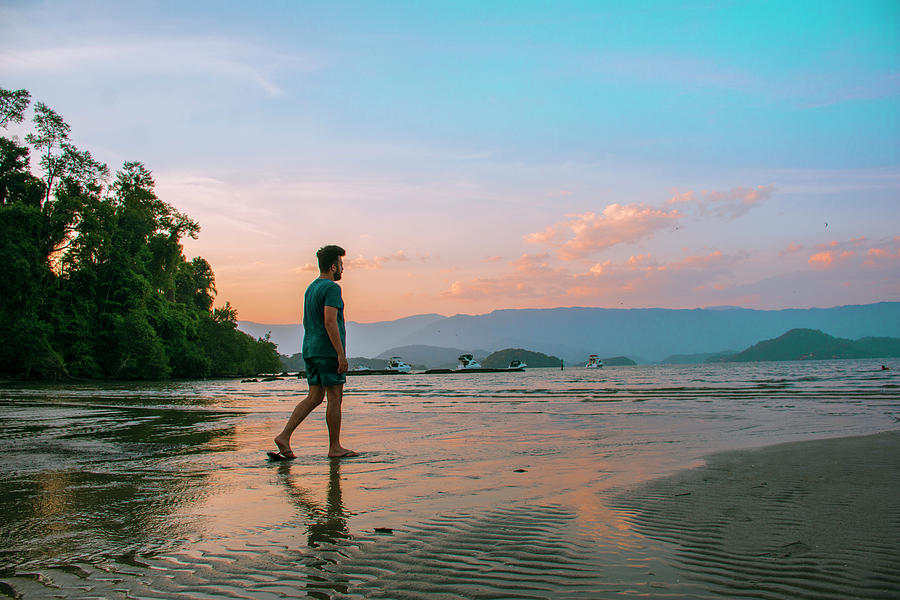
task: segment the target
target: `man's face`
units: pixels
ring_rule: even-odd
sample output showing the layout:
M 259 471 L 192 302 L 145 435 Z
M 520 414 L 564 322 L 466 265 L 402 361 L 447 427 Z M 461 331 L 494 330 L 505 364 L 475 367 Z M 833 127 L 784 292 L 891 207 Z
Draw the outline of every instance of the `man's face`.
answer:
M 342 257 L 338 257 L 337 262 L 334 267 L 335 271 L 334 272 L 334 281 L 338 281 L 342 278 L 343 264 Z

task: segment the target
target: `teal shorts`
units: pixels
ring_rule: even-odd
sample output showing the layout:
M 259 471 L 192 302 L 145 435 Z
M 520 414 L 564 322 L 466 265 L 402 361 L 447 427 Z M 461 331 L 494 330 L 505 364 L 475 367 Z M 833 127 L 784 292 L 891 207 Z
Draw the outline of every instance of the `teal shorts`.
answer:
M 304 357 L 306 372 L 306 378 L 310 386 L 332 386 L 344 384 L 346 380 L 346 375 L 337 373 L 338 365 L 338 359 L 330 357 Z

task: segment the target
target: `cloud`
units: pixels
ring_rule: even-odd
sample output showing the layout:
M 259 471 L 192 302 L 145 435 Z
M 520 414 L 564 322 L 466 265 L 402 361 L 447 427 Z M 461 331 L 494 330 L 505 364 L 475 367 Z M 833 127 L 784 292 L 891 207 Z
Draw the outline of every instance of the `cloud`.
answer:
M 704 190 L 698 194 L 692 191 L 677 193 L 668 201 L 668 205 L 690 205 L 694 207 L 696 215 L 703 216 L 711 214 L 726 219 L 733 220 L 743 215 L 772 197 L 776 189 L 773 185 L 766 185 L 753 188 L 736 187 L 726 191 Z
M 629 243 L 652 236 L 658 230 L 667 228 L 682 215 L 677 209 L 667 211 L 640 204 L 623 205 L 616 203 L 608 205 L 600 214 L 589 212 L 581 214 L 568 215 L 571 219 L 549 226 L 544 231 L 525 235 L 526 243 L 557 246 L 559 257 L 565 260 L 580 259 L 604 249 L 618 244 Z
M 318 273 L 319 271 L 318 265 L 311 263 L 305 263 L 303 266 L 297 267 L 292 271 L 297 274 L 301 274 L 305 272 L 309 272 Z
M 704 255 L 692 255 L 666 263 L 649 254 L 632 255 L 627 260 L 616 262 L 609 260 L 596 263 L 583 272 L 577 273 L 568 269 L 552 267 L 550 254 L 525 254 L 509 263 L 513 271 L 496 277 L 454 281 L 441 295 L 446 298 L 473 301 L 492 299 L 501 304 L 513 299 L 518 300 L 540 298 L 560 303 L 589 299 L 596 303 L 618 304 L 618 299 L 625 293 L 638 293 L 648 297 L 658 297 L 661 293 L 681 295 L 707 289 L 721 292 L 728 287 L 721 279 L 732 272 L 734 265 L 746 257 L 742 254 L 727 255 L 717 250 Z
M 272 76 L 275 71 L 285 67 L 295 70 L 313 70 L 316 66 L 307 59 L 281 54 L 243 42 L 226 38 L 209 36 L 205 37 L 180 37 L 165 39 L 149 39 L 134 41 L 102 41 L 88 44 L 0 52 L 0 70 L 7 72 L 65 72 L 118 69 L 123 73 L 188 74 L 207 73 L 252 83 L 270 96 L 280 96 L 284 92 L 274 81 Z
M 885 240 L 869 248 L 865 254 L 866 258 L 863 263 L 866 267 L 878 267 L 900 261 L 900 235 L 889 241 Z
M 804 247 L 802 245 L 792 242 L 788 246 L 779 252 L 779 256 L 783 257 L 790 255 L 795 254 L 803 250 Z
M 345 267 L 354 269 L 373 270 L 381 269 L 384 264 L 390 262 L 406 262 L 410 260 L 404 251 L 401 250 L 389 256 L 375 256 L 371 258 L 367 258 L 361 255 L 353 259 L 344 260 Z M 294 273 L 300 274 L 306 272 L 319 272 L 318 265 L 313 263 L 305 263 L 303 266 L 293 269 Z M 422 260 L 427 260 L 427 257 L 418 257 Z
M 557 297 L 565 294 L 565 289 L 571 283 L 573 276 L 570 270 L 549 266 L 550 255 L 546 253 L 539 254 L 524 254 L 508 263 L 514 268 L 511 273 L 489 278 L 477 278 L 466 281 L 454 281 L 447 290 L 440 294 L 444 297 L 465 300 L 523 298 Z
M 345 261 L 345 265 L 350 268 L 369 270 L 374 270 L 381 269 L 384 264 L 390 262 L 406 262 L 411 259 L 401 250 L 389 256 L 375 256 L 371 258 L 366 258 L 360 255 L 359 257 Z
M 641 203 L 625 204 L 614 203 L 609 205 L 599 214 L 591 211 L 579 214 L 566 215 L 569 219 L 549 226 L 543 230 L 525 235 L 524 239 L 527 243 L 545 245 L 557 248 L 558 256 L 564 260 L 581 259 L 618 244 L 631 243 L 651 237 L 661 230 L 667 229 L 685 214 L 678 207 L 692 211 L 697 216 L 713 215 L 720 218 L 733 220 L 747 213 L 773 196 L 776 188 L 770 184 L 752 188 L 736 187 L 726 191 L 706 190 L 700 192 L 688 191 L 675 193 L 667 202 L 668 208 L 658 208 Z
M 840 267 L 859 268 L 860 264 L 859 259 L 865 258 L 861 264 L 868 267 L 880 267 L 900 258 L 900 242 L 898 238 L 876 241 L 870 240 L 864 236 L 842 241 L 834 240 L 825 244 L 819 244 L 814 248 L 815 252 L 808 259 L 808 264 L 816 270 L 826 270 Z

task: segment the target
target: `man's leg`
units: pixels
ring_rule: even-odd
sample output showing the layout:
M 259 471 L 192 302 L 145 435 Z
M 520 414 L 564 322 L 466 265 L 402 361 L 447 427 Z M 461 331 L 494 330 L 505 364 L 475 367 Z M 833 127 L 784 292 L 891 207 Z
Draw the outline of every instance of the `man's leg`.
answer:
M 343 447 L 340 443 L 340 438 L 342 414 L 341 409 L 343 388 L 343 384 L 328 386 L 325 389 L 328 402 L 326 410 L 326 420 L 329 436 L 329 457 L 356 456 L 356 453 Z
M 290 440 L 292 433 L 309 414 L 312 410 L 322 403 L 326 393 L 326 388 L 318 385 L 310 385 L 308 394 L 302 401 L 297 404 L 289 418 L 282 432 L 274 438 L 274 442 L 282 453 L 291 453 Z

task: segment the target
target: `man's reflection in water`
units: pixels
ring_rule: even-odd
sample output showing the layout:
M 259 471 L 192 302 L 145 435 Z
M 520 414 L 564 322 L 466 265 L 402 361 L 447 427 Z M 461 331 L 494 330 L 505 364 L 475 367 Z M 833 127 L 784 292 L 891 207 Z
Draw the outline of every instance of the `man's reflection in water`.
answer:
M 291 498 L 299 506 L 305 510 L 309 518 L 308 533 L 308 545 L 316 549 L 321 543 L 330 544 L 335 544 L 342 540 L 350 539 L 345 512 L 342 499 L 341 484 L 341 461 L 337 459 L 331 459 L 328 485 L 324 506 L 314 498 L 310 490 L 297 484 L 293 479 L 290 472 L 291 465 L 287 463 L 281 464 L 279 470 Z

